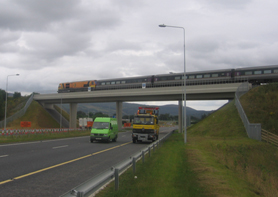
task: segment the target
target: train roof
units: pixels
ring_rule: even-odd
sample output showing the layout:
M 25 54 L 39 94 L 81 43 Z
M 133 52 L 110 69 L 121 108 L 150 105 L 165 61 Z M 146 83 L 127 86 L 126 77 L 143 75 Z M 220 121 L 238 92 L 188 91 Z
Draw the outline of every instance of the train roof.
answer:
M 247 70 L 255 70 L 266 69 L 270 69 L 277 68 L 278 70 L 278 65 L 270 65 L 266 66 L 248 67 L 238 68 L 234 68 L 215 70 L 196 71 L 192 72 L 186 72 L 186 75 L 201 74 L 211 73 L 228 72 L 234 69 L 234 70 L 238 71 Z M 174 75 L 172 76 L 179 75 L 184 75 L 184 72 L 179 72 L 181 73 L 173 73 L 163 74 L 147 75 L 141 76 L 125 77 L 119 78 L 105 79 L 95 80 L 100 82 L 111 81 L 115 81 L 133 79 L 150 78 L 153 76 L 158 77 L 169 76 Z M 70 83 L 79 82 L 96 81 L 94 80 L 84 80 L 82 81 L 64 82 L 62 83 Z

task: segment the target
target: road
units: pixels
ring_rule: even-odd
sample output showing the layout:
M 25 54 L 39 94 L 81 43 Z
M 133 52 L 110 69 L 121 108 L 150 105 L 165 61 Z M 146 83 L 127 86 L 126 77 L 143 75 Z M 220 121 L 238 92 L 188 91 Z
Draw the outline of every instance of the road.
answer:
M 132 144 L 131 139 L 131 131 L 119 133 L 118 142 L 104 143 L 99 142 L 89 143 L 89 136 L 83 137 L 65 139 L 42 141 L 4 145 L 0 145 L 0 194 L 6 196 L 59 196 L 87 180 L 125 159 L 149 145 L 149 143 Z M 162 137 L 174 129 L 172 128 L 161 128 L 160 137 Z

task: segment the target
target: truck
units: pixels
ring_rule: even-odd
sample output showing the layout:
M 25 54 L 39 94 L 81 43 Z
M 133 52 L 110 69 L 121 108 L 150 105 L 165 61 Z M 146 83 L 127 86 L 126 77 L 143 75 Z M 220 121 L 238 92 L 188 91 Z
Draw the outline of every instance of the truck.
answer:
M 132 138 L 133 143 L 148 141 L 152 140 L 152 142 L 156 141 L 159 137 L 159 128 L 158 121 L 159 107 L 139 107 L 137 113 L 134 117 L 133 123 Z
M 79 118 L 79 128 L 84 128 L 82 129 L 87 128 L 91 128 L 93 123 L 93 119 L 91 118 Z
M 99 117 L 95 118 L 93 126 L 91 130 L 90 138 L 90 142 L 92 143 L 95 141 L 104 141 L 109 142 L 111 141 L 116 142 L 116 141 L 118 137 L 118 127 L 117 120 L 116 118 L 104 117 Z

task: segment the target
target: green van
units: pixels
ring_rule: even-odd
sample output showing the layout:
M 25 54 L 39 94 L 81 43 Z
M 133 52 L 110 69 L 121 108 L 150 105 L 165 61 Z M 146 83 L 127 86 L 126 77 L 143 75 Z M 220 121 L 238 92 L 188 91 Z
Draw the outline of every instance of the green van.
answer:
M 93 143 L 93 141 L 106 141 L 110 142 L 111 140 L 114 142 L 116 142 L 118 135 L 118 129 L 117 120 L 116 118 L 104 117 L 98 117 L 96 118 L 95 118 L 92 129 L 91 128 L 90 142 Z

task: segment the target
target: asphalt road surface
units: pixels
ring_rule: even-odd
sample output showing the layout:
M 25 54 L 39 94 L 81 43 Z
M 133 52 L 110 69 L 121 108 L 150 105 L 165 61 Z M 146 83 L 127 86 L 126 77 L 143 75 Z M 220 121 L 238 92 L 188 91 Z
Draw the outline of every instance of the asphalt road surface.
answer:
M 133 144 L 131 140 L 131 131 L 119 133 L 117 142 L 104 143 L 100 142 L 89 143 L 89 136 L 76 138 L 53 140 L 3 145 L 0 145 L 0 196 L 59 196 L 63 194 L 82 183 L 132 155 L 149 145 L 149 143 L 141 143 Z M 172 128 L 160 128 L 160 138 L 174 129 Z

